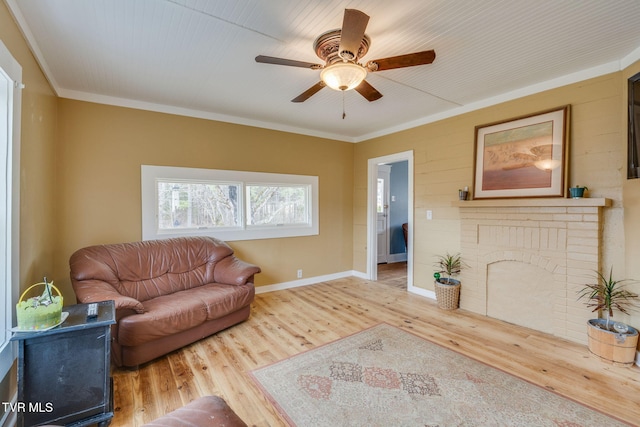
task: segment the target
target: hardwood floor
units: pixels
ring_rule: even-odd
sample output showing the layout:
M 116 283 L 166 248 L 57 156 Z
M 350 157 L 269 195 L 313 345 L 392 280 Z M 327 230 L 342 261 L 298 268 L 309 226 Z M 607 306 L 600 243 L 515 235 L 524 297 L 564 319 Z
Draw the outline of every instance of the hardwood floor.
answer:
M 258 426 L 287 426 L 248 376 L 247 372 L 359 331 L 380 322 L 386 322 L 553 391 L 617 417 L 633 425 L 640 423 L 640 367 L 618 368 L 601 362 L 590 356 L 586 347 L 541 333 L 461 310 L 450 312 L 439 310 L 433 300 L 409 293 L 397 283 L 402 280 L 400 272 L 382 271 L 377 282 L 348 278 L 287 290 L 256 295 L 250 320 L 142 366 L 136 371 L 117 369 L 113 370 L 115 416 L 111 426 L 140 426 L 200 396 L 212 394 L 222 396 L 247 424 Z
M 399 263 L 379 264 L 377 269 L 378 271 L 378 281 L 389 286 L 397 287 L 398 289 L 405 290 L 407 289 L 407 262 L 397 262 Z

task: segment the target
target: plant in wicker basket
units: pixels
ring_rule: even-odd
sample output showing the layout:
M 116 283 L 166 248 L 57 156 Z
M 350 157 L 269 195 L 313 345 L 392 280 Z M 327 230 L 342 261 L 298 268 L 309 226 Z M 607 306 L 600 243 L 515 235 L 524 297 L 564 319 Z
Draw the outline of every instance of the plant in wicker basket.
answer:
M 438 269 L 437 274 L 446 274 L 446 279 L 438 278 L 435 279 L 441 283 L 452 284 L 452 277 L 459 275 L 462 269 L 463 265 L 460 253 L 452 255 L 447 252 L 446 255 L 437 255 L 437 261 L 435 265 Z
M 435 289 L 438 306 L 443 309 L 450 310 L 458 308 L 460 291 L 460 281 L 452 278 L 460 273 L 463 267 L 467 265 L 462 260 L 460 253 L 453 254 L 447 253 L 444 255 L 438 255 L 435 265 L 438 269 L 434 275 L 435 281 Z M 445 273 L 446 277 L 440 275 Z
M 61 322 L 63 299 L 61 294 L 57 288 L 53 285 L 53 281 L 48 282 L 45 276 L 43 282 L 34 284 L 24 291 L 19 301 L 16 305 L 16 316 L 19 330 L 38 330 L 52 327 Z M 41 285 L 44 287 L 43 294 L 26 299 L 25 296 L 33 289 Z M 59 295 L 54 295 L 52 289 L 56 291 Z

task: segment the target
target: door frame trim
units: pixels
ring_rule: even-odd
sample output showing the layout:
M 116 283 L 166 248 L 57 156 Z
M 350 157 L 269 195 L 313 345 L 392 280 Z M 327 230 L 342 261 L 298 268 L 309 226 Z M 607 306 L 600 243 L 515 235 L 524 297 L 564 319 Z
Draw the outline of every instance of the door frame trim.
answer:
M 407 288 L 413 288 L 413 240 L 412 236 L 414 211 L 414 150 L 410 150 L 389 155 L 368 159 L 367 210 L 367 276 L 368 280 L 377 280 L 377 213 L 376 208 L 378 164 L 391 163 L 402 161 L 408 161 L 408 199 L 407 201 L 408 213 L 409 235 L 407 247 Z

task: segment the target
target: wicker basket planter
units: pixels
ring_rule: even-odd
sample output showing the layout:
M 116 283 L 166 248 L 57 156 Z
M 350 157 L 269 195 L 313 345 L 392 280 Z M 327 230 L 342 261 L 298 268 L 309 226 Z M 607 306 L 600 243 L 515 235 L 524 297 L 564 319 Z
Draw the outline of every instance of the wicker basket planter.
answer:
M 453 279 L 449 279 L 450 284 L 446 284 L 446 279 L 440 279 L 435 281 L 435 290 L 438 307 L 445 310 L 454 310 L 458 308 L 459 304 L 460 288 L 461 286 L 460 281 Z
M 618 333 L 603 329 L 606 322 L 606 319 L 592 319 L 588 321 L 588 343 L 589 351 L 603 361 L 618 366 L 632 366 L 635 361 L 638 338 L 638 331 L 628 325 L 628 333 Z M 599 325 L 603 327 L 595 326 Z

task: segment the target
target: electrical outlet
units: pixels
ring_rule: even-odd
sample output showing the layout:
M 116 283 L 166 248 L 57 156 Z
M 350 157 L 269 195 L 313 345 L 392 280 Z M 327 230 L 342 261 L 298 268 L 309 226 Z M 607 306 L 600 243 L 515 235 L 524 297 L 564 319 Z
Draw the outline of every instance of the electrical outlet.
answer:
M 299 278 L 299 279 L 303 277 L 303 274 L 302 269 L 298 269 L 297 272 L 297 278 Z
M 432 212 L 431 210 L 427 210 L 426 212 L 426 216 L 427 220 L 432 220 L 433 217 Z

